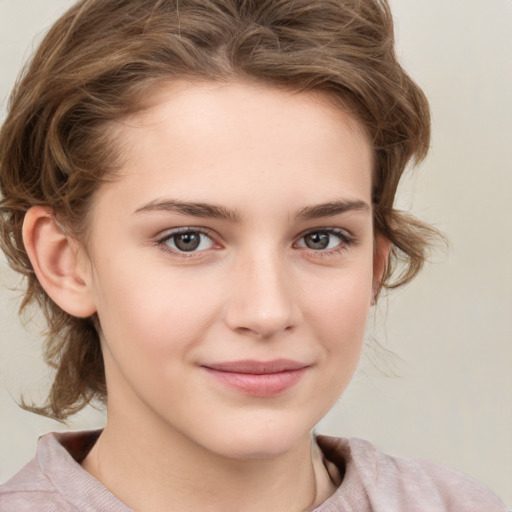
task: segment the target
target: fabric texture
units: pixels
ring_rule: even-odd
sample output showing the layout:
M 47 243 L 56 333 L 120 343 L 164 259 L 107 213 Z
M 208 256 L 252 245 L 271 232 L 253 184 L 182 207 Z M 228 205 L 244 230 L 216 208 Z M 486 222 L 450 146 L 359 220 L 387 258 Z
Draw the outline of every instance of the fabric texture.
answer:
M 350 439 L 319 436 L 317 441 L 327 460 L 333 462 L 344 476 L 341 485 L 329 499 L 312 510 L 321 512 L 507 512 L 504 504 L 485 487 L 466 476 L 436 463 L 408 458 L 394 457 L 381 453 L 369 442 L 359 439 Z M 78 464 L 92 447 L 101 431 L 44 435 L 39 439 L 36 457 L 9 481 L 0 487 L 0 512 L 91 512 L 95 511 L 126 512 L 132 511 Z

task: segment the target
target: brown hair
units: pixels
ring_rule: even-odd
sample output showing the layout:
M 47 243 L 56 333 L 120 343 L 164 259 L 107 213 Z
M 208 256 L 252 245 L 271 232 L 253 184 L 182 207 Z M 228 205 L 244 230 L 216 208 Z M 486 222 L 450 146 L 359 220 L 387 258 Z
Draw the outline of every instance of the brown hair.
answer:
M 418 162 L 428 153 L 430 121 L 427 99 L 397 62 L 394 51 L 393 20 L 386 0 L 82 0 L 65 13 L 52 27 L 17 84 L 10 99 L 9 112 L 0 133 L 1 244 L 11 266 L 26 276 L 28 283 L 21 309 L 35 301 L 41 306 L 48 323 L 45 360 L 57 370 L 46 406 L 32 410 L 62 420 L 94 399 L 106 398 L 105 378 L 96 320 L 71 317 L 54 304 L 36 279 L 22 241 L 22 224 L 25 213 L 32 205 L 49 205 L 57 218 L 80 240 L 86 234 L 86 216 L 92 196 L 101 184 L 115 173 L 119 150 L 112 139 L 111 123 L 139 110 L 156 85 L 177 78 L 219 80 L 242 78 L 300 91 L 319 90 L 332 94 L 364 124 L 373 143 L 376 157 L 373 198 L 375 232 L 386 236 L 393 245 L 383 285 L 389 288 L 408 282 L 420 271 L 429 245 L 437 232 L 410 215 L 392 209 L 397 186 L 406 165 L 413 157 Z

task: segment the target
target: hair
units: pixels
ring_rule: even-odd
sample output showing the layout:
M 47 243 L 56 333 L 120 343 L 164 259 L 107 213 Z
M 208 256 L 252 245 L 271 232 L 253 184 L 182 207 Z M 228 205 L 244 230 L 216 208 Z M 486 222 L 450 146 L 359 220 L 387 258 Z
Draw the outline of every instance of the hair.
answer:
M 382 286 L 391 289 L 410 281 L 420 271 L 438 231 L 412 216 L 392 208 L 397 187 L 408 161 L 420 162 L 428 151 L 430 136 L 429 104 L 420 88 L 409 78 L 396 59 L 392 16 L 386 0 L 82 0 L 68 10 L 51 28 L 15 86 L 9 102 L 8 114 L 0 133 L 1 245 L 11 267 L 26 277 L 27 285 L 20 311 L 35 302 L 41 307 L 47 322 L 45 360 L 56 372 L 46 404 L 28 409 L 62 421 L 95 399 L 104 400 L 107 394 L 97 318 L 76 318 L 61 310 L 44 291 L 34 273 L 23 244 L 22 225 L 26 211 L 36 204 L 50 207 L 58 221 L 80 241 L 87 233 L 87 215 L 93 196 L 101 184 L 115 176 L 121 151 L 115 140 L 113 123 L 139 111 L 157 86 L 173 80 L 250 80 L 295 91 L 325 91 L 364 125 L 373 145 L 375 157 L 372 197 L 375 232 L 391 241 L 391 253 Z

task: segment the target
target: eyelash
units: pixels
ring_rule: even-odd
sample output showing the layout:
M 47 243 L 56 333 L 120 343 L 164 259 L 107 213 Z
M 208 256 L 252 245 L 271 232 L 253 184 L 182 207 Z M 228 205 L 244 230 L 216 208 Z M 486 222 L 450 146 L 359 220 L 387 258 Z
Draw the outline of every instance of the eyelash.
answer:
M 301 249 L 309 250 L 312 253 L 317 257 L 327 257 L 347 251 L 352 246 L 356 243 L 356 238 L 351 234 L 345 230 L 338 228 L 318 228 L 316 229 L 309 230 L 298 237 L 299 242 L 300 241 L 304 240 L 306 236 L 313 234 L 325 234 L 336 237 L 340 240 L 340 243 L 331 249 L 321 250 L 316 250 L 305 247 L 301 247 Z
M 340 243 L 331 249 L 323 250 L 321 249 L 317 250 L 306 247 L 298 247 L 302 250 L 308 250 L 317 257 L 327 257 L 347 250 L 356 243 L 356 238 L 345 230 L 337 228 L 318 228 L 304 232 L 298 237 L 298 241 L 303 241 L 306 236 L 313 234 L 325 234 L 336 237 L 340 240 Z M 199 254 L 208 252 L 210 248 L 199 251 L 194 250 L 190 251 L 182 251 L 171 248 L 167 243 L 174 238 L 180 235 L 187 234 L 198 234 L 203 235 L 210 239 L 213 245 L 216 245 L 210 231 L 200 227 L 184 227 L 170 231 L 163 237 L 156 241 L 156 245 L 160 247 L 163 251 L 170 253 L 174 256 L 185 258 L 198 257 Z M 298 242 L 295 242 L 294 245 L 295 247 Z
M 184 227 L 175 229 L 169 232 L 163 237 L 157 240 L 156 243 L 162 250 L 171 254 L 174 256 L 185 258 L 196 257 L 201 253 L 209 251 L 208 249 L 201 251 L 182 251 L 171 248 L 167 243 L 174 238 L 180 235 L 189 234 L 199 234 L 205 236 L 211 240 L 213 245 L 216 245 L 209 231 L 200 227 Z

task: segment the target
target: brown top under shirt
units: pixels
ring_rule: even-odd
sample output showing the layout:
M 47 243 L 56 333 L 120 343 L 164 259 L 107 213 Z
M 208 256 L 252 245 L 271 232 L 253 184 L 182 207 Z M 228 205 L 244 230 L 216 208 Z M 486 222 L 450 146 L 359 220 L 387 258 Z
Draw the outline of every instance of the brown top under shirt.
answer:
M 486 488 L 470 478 L 443 466 L 432 462 L 385 455 L 368 442 L 360 439 L 349 439 L 318 436 L 317 441 L 326 458 L 337 466 L 343 476 L 343 481 L 337 490 L 327 501 L 315 508 L 313 512 L 506 512 L 506 508 L 495 495 Z M 39 439 L 36 457 L 9 481 L 0 487 L 0 512 L 95 512 L 99 511 L 118 512 L 133 512 L 78 464 L 91 448 L 99 435 L 99 431 L 44 435 Z

